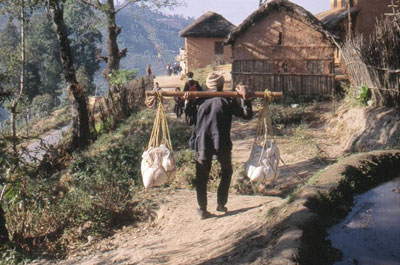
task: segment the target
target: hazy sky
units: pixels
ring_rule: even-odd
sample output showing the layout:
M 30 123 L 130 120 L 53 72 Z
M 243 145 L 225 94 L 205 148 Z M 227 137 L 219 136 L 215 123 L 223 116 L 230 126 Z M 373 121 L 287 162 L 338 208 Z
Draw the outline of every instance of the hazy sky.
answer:
M 258 8 L 259 0 L 186 0 L 186 6 L 176 8 L 172 11 L 166 11 L 166 13 L 173 14 L 181 14 L 186 17 L 188 16 L 197 18 L 203 14 L 208 11 L 212 11 L 220 14 L 233 23 L 233 24 L 238 25 L 254 11 Z M 330 9 L 330 0 L 292 0 L 292 2 L 302 6 L 309 11 L 314 14 Z

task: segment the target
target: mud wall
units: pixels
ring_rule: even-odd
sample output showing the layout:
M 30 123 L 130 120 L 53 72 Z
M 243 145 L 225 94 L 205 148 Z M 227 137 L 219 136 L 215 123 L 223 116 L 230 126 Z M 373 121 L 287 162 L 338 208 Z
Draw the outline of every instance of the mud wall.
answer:
M 322 67 L 320 71 L 321 74 L 330 74 L 329 64 L 333 61 L 334 47 L 324 35 L 303 22 L 287 13 L 280 12 L 271 14 L 260 21 L 241 35 L 236 41 L 233 47 L 233 54 L 234 60 L 265 60 L 277 62 L 278 65 L 286 62 L 288 69 L 288 73 L 310 73 L 307 69 L 307 60 L 314 60 L 322 61 Z M 274 72 L 284 72 L 282 68 L 274 68 Z
M 190 37 L 185 39 L 185 47 L 187 55 L 187 71 L 193 71 L 197 69 L 197 68 L 201 68 L 214 63 L 223 64 L 230 63 L 232 55 L 232 50 L 230 46 L 224 46 L 224 50 L 223 54 L 215 54 L 215 42 L 223 42 L 225 38 L 202 38 Z
M 357 0 L 356 7 L 360 10 L 357 16 L 355 29 L 357 33 L 363 34 L 366 36 L 370 35 L 373 31 L 375 27 L 374 26 L 377 19 L 381 19 L 385 13 L 390 13 L 393 11 L 387 6 L 391 4 L 391 0 Z
M 326 95 L 330 94 L 334 86 L 333 64 L 334 60 L 334 47 L 325 35 L 291 14 L 283 12 L 274 12 L 256 23 L 237 38 L 232 48 L 233 59 L 232 72 L 233 88 L 239 83 L 247 84 L 255 91 L 263 91 L 267 89 L 274 91 L 281 91 L 292 96 L 321 94 Z

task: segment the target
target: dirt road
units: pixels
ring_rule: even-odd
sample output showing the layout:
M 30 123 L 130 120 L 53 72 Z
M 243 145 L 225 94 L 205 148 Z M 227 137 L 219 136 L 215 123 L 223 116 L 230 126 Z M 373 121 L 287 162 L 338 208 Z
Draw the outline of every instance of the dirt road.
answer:
M 66 260 L 60 261 L 56 264 L 65 265 L 80 264 L 84 265 L 119 264 L 254 264 L 290 264 L 296 246 L 289 245 L 301 236 L 301 230 L 292 226 L 280 226 L 284 222 L 295 222 L 303 218 L 302 213 L 306 211 L 302 204 L 290 204 L 291 210 L 287 210 L 287 200 L 283 199 L 293 191 L 301 183 L 312 176 L 314 172 L 326 165 L 315 159 L 317 155 L 313 144 L 320 144 L 328 139 L 320 127 L 309 128 L 310 135 L 300 135 L 307 140 L 298 140 L 294 141 L 290 138 L 282 136 L 276 138 L 284 160 L 288 163 L 288 167 L 281 166 L 281 176 L 273 187 L 267 187 L 271 194 L 278 196 L 252 196 L 236 195 L 231 192 L 227 206 L 229 210 L 227 215 L 217 214 L 215 210 L 216 206 L 216 194 L 209 193 L 209 210 L 215 215 L 211 218 L 206 220 L 200 220 L 196 210 L 197 205 L 195 191 L 180 190 L 171 192 L 162 199 L 158 209 L 150 213 L 153 221 L 136 224 L 136 227 L 128 226 L 120 230 L 112 237 L 93 244 L 90 237 L 86 247 L 72 255 Z M 248 123 L 244 123 L 235 119 L 232 130 L 233 149 L 233 161 L 240 164 L 247 160 L 254 138 L 256 119 Z M 33 264 L 54 264 L 48 261 L 40 261 Z M 289 216 L 294 212 L 302 212 L 293 217 Z
M 63 136 L 63 133 L 68 130 L 71 126 L 70 124 L 58 129 L 57 129 L 53 131 L 49 134 L 44 137 L 41 141 L 36 141 L 32 143 L 27 146 L 26 151 L 28 153 L 24 153 L 23 152 L 22 157 L 26 162 L 30 163 L 37 160 L 42 160 L 47 151 L 50 146 L 57 146 L 60 142 Z
M 216 194 L 209 194 L 209 207 L 214 216 L 205 220 L 199 220 L 196 210 L 196 199 L 194 191 L 177 191 L 167 196 L 164 203 L 160 205 L 160 209 L 155 213 L 157 217 L 152 223 L 142 224 L 135 228 L 126 228 L 121 231 L 111 238 L 103 241 L 90 251 L 81 253 L 57 264 L 69 265 L 76 264 L 88 265 L 115 264 L 198 264 L 215 259 L 230 251 L 240 242 L 243 237 L 264 224 L 266 215 L 269 209 L 280 206 L 285 201 L 276 197 L 252 196 L 230 196 L 228 204 L 229 210 L 228 214 L 217 214 L 215 210 L 216 206 Z

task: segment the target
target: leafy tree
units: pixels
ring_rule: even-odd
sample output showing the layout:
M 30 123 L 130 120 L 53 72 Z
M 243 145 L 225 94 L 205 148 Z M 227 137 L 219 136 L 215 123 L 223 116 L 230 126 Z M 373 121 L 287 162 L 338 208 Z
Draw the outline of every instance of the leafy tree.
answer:
M 49 0 L 48 3 L 51 13 L 53 22 L 55 27 L 60 46 L 60 50 L 61 64 L 62 62 L 64 76 L 71 104 L 72 122 L 73 135 L 72 138 L 72 148 L 85 148 L 89 143 L 89 129 L 88 112 L 85 94 L 85 91 L 82 85 L 78 83 L 76 75 L 76 69 L 74 65 L 71 47 L 66 25 L 65 26 L 64 15 L 65 0 Z
M 30 22 L 27 28 L 26 45 L 27 53 L 26 78 L 27 88 L 25 93 L 31 101 L 36 96 L 42 94 L 49 94 L 56 98 L 60 93 L 62 78 L 62 67 L 60 59 L 60 48 L 50 15 L 42 12 L 37 12 L 32 15 Z
M 17 51 L 20 42 L 18 30 L 12 20 L 10 19 L 3 30 L 0 35 L 0 66 L 3 73 L 2 80 L 2 84 L 4 91 L 6 91 L 10 94 L 15 91 L 15 87 L 18 87 L 19 81 L 19 77 L 20 65 Z
M 120 63 L 121 59 L 125 57 L 127 53 L 127 48 L 120 50 L 119 48 L 117 39 L 122 30 L 122 28 L 116 25 L 116 16 L 120 11 L 124 9 L 128 6 L 133 3 L 137 3 L 146 6 L 159 8 L 166 7 L 172 7 L 180 4 L 180 0 L 128 0 L 122 1 L 118 7 L 115 0 L 107 0 L 103 2 L 99 0 L 79 0 L 88 5 L 92 6 L 103 13 L 106 18 L 107 30 L 106 44 L 107 56 L 100 57 L 108 64 L 102 75 L 108 80 L 108 75 L 114 71 L 118 71 L 120 67 Z
M 4 184 L 3 174 L 1 172 L 0 177 L 0 247 L 9 241 L 8 231 L 6 227 L 6 222 L 1 202 L 2 202 L 2 198 L 4 189 L 5 189 Z M 6 142 L 4 139 L 0 138 L 0 170 L 5 173 L 7 164 L 6 149 L 7 147 Z M 5 92 L 2 86 L 1 85 L 4 79 L 4 75 L 0 74 L 0 105 L 3 104 L 4 100 L 11 95 L 8 94 L 10 93 Z
M 93 8 L 89 8 L 84 4 L 78 1 L 68 0 L 65 6 L 65 22 L 67 26 L 68 34 L 71 44 L 72 52 L 76 69 L 77 69 L 78 81 L 82 80 L 88 93 L 93 93 L 94 89 L 93 81 L 95 73 L 100 69 L 99 62 L 97 57 L 98 53 L 98 48 L 101 44 L 102 39 L 102 35 L 99 28 L 100 22 Z

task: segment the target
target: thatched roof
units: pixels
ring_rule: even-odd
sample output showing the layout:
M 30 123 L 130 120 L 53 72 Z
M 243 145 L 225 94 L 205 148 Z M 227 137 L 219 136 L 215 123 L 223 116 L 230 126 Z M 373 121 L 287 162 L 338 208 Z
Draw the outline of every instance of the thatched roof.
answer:
M 344 20 L 346 20 L 348 16 L 347 10 L 346 8 L 342 8 L 340 9 L 336 9 L 330 10 L 317 14 L 316 16 L 330 32 L 336 32 L 337 30 Z M 353 7 L 350 11 L 353 18 L 357 14 L 359 10 L 358 9 Z
M 236 27 L 232 23 L 227 20 L 221 15 L 214 12 L 208 11 L 208 12 L 199 17 L 199 18 L 187 27 L 181 31 L 179 33 L 181 37 L 211 37 L 224 38 Z
M 255 11 L 240 24 L 237 28 L 233 30 L 225 40 L 225 44 L 229 44 L 233 45 L 238 37 L 242 35 L 245 31 L 269 15 L 275 12 L 285 12 L 290 14 L 294 17 L 302 21 L 316 30 L 322 33 L 328 37 L 332 37 L 319 20 L 312 14 L 308 11 L 302 7 L 291 2 L 287 0 L 273 0 L 263 5 L 257 10 Z

